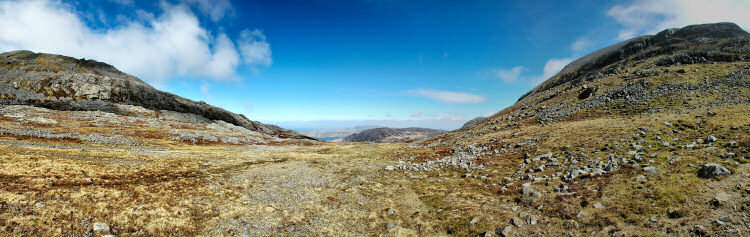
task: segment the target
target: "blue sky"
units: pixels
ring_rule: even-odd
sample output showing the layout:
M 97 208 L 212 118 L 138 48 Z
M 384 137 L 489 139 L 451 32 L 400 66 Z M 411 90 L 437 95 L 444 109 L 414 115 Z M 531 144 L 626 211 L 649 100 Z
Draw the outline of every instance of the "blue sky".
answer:
M 0 50 L 26 49 L 95 59 L 109 63 L 166 91 L 195 100 L 199 100 L 243 114 L 251 119 L 295 129 L 315 129 L 375 125 L 401 127 L 413 126 L 454 129 L 473 117 L 490 115 L 514 103 L 518 97 L 558 71 L 569 62 L 592 51 L 634 36 L 653 33 L 666 28 L 706 22 L 733 21 L 748 29 L 750 5 L 747 1 L 666 0 L 662 1 L 551 1 L 542 3 L 531 1 L 356 1 L 230 1 L 226 0 L 142 1 L 123 0 L 101 1 L 39 1 L 0 1 Z

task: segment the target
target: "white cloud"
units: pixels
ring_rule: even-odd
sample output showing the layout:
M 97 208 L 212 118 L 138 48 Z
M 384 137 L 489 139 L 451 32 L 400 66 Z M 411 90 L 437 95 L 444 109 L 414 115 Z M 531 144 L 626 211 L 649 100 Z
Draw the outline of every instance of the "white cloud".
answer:
M 545 64 L 541 75 L 535 77 L 529 76 L 522 76 L 523 72 L 527 70 L 524 67 L 518 66 L 511 69 L 493 69 L 494 76 L 496 76 L 501 79 L 505 82 L 526 81 L 532 86 L 535 86 L 547 80 L 562 70 L 568 64 L 574 60 L 571 58 L 553 58 L 548 60 Z
M 185 2 L 193 6 L 194 6 L 204 14 L 208 15 L 212 21 L 216 22 L 220 20 L 228 13 L 232 12 L 232 6 L 229 0 L 185 0 Z
M 125 5 L 132 5 L 134 4 L 134 0 L 109 0 L 118 4 Z
M 258 67 L 268 67 L 272 64 L 270 44 L 266 40 L 265 35 L 260 30 L 256 29 L 252 31 L 248 30 L 243 30 L 240 35 L 240 39 L 238 40 L 238 44 L 243 61 L 246 64 Z
M 423 114 L 422 112 L 413 112 L 415 113 L 411 113 L 410 116 L 410 117 L 415 118 L 421 117 Z
M 459 113 L 438 113 L 433 119 L 438 120 L 442 120 L 461 121 L 466 121 L 470 119 L 463 114 Z
M 618 39 L 622 40 L 645 34 L 654 34 L 663 29 L 681 27 L 692 24 L 723 22 L 733 22 L 746 29 L 750 26 L 750 1 L 744 0 L 664 0 L 660 1 L 646 0 L 636 0 L 629 4 L 621 5 L 617 5 L 609 9 L 606 14 L 625 27 L 619 32 Z
M 542 75 L 533 79 L 529 82 L 533 85 L 537 85 L 547 80 L 562 70 L 568 64 L 574 60 L 571 58 L 553 58 L 548 60 L 545 64 Z
M 201 85 L 200 88 L 201 93 L 205 95 L 206 93 L 207 95 L 210 89 L 210 85 L 207 83 L 205 83 Z
M 270 47 L 260 31 L 254 31 L 252 41 L 243 38 L 237 41 L 237 47 L 228 36 L 220 33 L 215 35 L 200 26 L 200 21 L 186 5 L 169 6 L 163 4 L 164 12 L 159 15 L 136 9 L 137 19 L 118 19 L 119 26 L 108 29 L 93 29 L 87 25 L 71 6 L 55 1 L 37 0 L 35 1 L 8 1 L 0 2 L 0 50 L 5 51 L 24 49 L 40 52 L 59 54 L 80 58 L 85 57 L 108 63 L 127 73 L 133 74 L 158 86 L 175 77 L 206 77 L 218 80 L 237 80 L 237 68 L 243 64 L 253 67 L 260 65 L 270 65 Z M 247 61 L 245 48 L 249 44 L 262 49 L 260 53 L 255 50 L 251 60 Z
M 570 49 L 575 53 L 580 53 L 588 50 L 592 47 L 593 43 L 588 38 L 582 37 L 581 37 L 571 44 Z
M 243 105 L 243 108 L 246 112 L 251 113 L 255 112 L 255 104 L 251 102 L 248 102 Z
M 522 73 L 522 72 L 526 70 L 526 68 L 521 66 L 517 66 L 510 69 L 495 69 L 494 71 L 494 75 L 499 78 L 503 81 L 508 83 L 513 82 L 519 80 Z
M 481 96 L 467 93 L 446 91 L 434 90 L 408 90 L 407 93 L 429 98 L 437 100 L 442 102 L 449 103 L 456 103 L 463 104 L 474 103 L 478 103 L 485 102 L 486 98 Z

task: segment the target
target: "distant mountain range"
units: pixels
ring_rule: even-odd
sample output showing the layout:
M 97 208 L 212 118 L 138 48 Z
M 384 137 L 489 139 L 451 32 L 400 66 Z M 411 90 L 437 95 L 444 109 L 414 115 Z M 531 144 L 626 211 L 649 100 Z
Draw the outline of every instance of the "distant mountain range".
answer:
M 316 138 L 342 138 L 361 131 L 379 127 L 377 126 L 357 126 L 349 128 L 327 129 L 316 130 L 298 131 L 303 135 Z
M 411 128 L 390 128 L 383 127 L 377 128 L 369 129 L 347 136 L 342 139 L 343 142 L 373 142 L 378 143 L 401 142 L 413 141 L 422 138 L 429 137 L 441 134 L 445 132 L 444 130 L 438 130 L 434 129 L 410 127 Z

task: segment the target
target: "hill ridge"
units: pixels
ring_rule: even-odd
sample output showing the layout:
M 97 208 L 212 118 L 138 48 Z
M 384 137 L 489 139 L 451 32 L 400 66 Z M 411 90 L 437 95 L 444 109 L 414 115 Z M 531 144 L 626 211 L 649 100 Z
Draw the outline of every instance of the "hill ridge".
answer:
M 117 104 L 134 105 L 157 111 L 164 110 L 198 115 L 210 120 L 219 120 L 266 134 L 283 138 L 308 138 L 290 130 L 286 130 L 274 125 L 268 125 L 253 121 L 241 114 L 236 114 L 201 101 L 197 102 L 166 92 L 158 90 L 138 78 L 120 71 L 111 65 L 93 60 L 81 59 L 60 55 L 33 52 L 25 50 L 19 50 L 0 54 L 0 104 L 31 105 L 59 110 L 102 111 L 116 113 L 128 113 L 117 108 Z

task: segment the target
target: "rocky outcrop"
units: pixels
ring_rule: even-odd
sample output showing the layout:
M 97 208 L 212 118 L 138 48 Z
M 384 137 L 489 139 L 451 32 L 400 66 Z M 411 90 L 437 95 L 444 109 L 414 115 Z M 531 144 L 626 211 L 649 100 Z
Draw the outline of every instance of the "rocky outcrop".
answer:
M 343 142 L 374 142 L 378 143 L 399 142 L 404 142 L 437 135 L 438 135 L 446 131 L 424 128 L 387 128 L 383 127 L 381 128 L 377 128 L 369 129 L 347 136 L 342 139 Z
M 254 131 L 282 138 L 290 138 L 305 137 L 295 132 L 250 120 L 243 115 L 230 112 L 203 102 L 197 102 L 169 93 L 158 90 L 137 78 L 122 72 L 110 65 L 92 60 L 80 59 L 65 56 L 23 51 L 13 51 L 0 54 L 0 104 L 29 105 L 59 110 L 101 111 L 115 113 L 123 112 L 115 105 L 133 105 L 156 111 L 155 117 L 164 112 L 171 111 L 198 115 L 209 120 L 219 120 Z
M 750 49 L 741 46 L 750 44 L 750 35 L 734 23 L 715 23 L 709 24 L 693 25 L 678 29 L 667 29 L 657 34 L 638 37 L 601 49 L 574 61 L 564 67 L 561 71 L 521 97 L 519 101 L 533 94 L 576 80 L 592 79 L 607 73 L 618 73 L 617 67 L 610 67 L 620 62 L 627 62 L 634 64 L 648 58 L 661 57 L 657 63 L 657 67 L 679 63 L 684 64 L 745 61 L 744 55 L 750 53 Z M 687 52 L 675 53 L 686 49 Z

